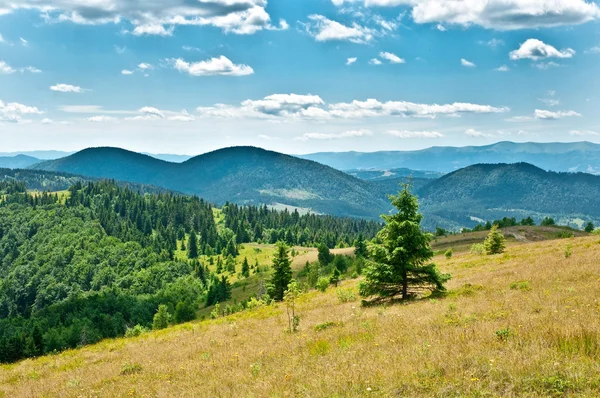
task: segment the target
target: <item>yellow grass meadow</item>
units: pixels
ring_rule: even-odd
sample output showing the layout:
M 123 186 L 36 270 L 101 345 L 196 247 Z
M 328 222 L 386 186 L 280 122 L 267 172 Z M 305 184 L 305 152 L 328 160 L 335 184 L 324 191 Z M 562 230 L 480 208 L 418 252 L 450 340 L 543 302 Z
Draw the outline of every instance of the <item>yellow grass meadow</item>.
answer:
M 404 304 L 364 307 L 358 300 L 342 303 L 334 287 L 323 293 L 313 291 L 302 295 L 298 308 L 301 319 L 299 333 L 291 334 L 285 331 L 287 321 L 283 304 L 265 307 L 214 320 L 198 321 L 127 339 L 108 340 L 92 346 L 0 367 L 0 397 L 410 397 L 497 397 L 600 396 L 600 236 L 511 244 L 506 253 L 494 256 L 460 253 L 447 260 L 442 254 L 435 259 L 441 269 L 453 275 L 446 297 L 421 299 Z M 346 280 L 339 289 L 356 291 L 359 280 Z M 571 257 L 564 256 L 567 245 L 571 247 Z

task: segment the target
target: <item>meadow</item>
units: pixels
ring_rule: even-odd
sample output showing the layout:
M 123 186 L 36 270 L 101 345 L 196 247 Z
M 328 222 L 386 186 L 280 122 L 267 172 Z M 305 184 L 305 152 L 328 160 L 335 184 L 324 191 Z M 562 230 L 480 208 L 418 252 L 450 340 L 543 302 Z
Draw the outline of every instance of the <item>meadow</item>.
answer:
M 303 294 L 299 300 L 300 330 L 293 334 L 286 332 L 287 321 L 284 304 L 263 307 L 212 320 L 196 321 L 130 338 L 106 340 L 96 345 L 0 367 L 0 397 L 79 397 L 83 396 L 146 397 L 194 397 L 243 396 L 252 397 L 439 396 L 492 396 L 515 397 L 578 396 L 597 397 L 600 392 L 600 236 L 593 236 L 525 243 L 513 241 L 503 255 L 483 256 L 458 251 L 449 260 L 441 254 L 434 259 L 442 271 L 453 274 L 447 294 L 398 304 L 362 306 L 357 294 L 358 279 L 349 279 L 323 293 L 314 291 Z

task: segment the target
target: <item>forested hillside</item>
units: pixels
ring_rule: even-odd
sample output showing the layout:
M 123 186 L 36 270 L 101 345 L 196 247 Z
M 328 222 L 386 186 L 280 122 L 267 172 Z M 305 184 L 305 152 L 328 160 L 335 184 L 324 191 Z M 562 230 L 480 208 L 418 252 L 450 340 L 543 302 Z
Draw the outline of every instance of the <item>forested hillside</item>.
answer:
M 237 256 L 240 243 L 256 240 L 266 241 L 285 240 L 292 244 L 314 245 L 318 242 L 332 245 L 348 245 L 361 235 L 370 238 L 379 230 L 379 224 L 365 221 L 276 211 L 265 208 L 242 208 L 232 205 L 226 206 L 222 212 L 200 198 L 167 193 L 143 194 L 109 181 L 76 183 L 65 194 L 27 193 L 25 183 L 5 181 L 0 183 L 0 361 L 4 362 L 95 342 L 102 338 L 122 336 L 129 326 L 149 327 L 159 305 L 164 303 L 179 322 L 192 319 L 199 307 L 211 300 L 223 301 L 229 297 L 231 273 L 211 265 Z M 188 255 L 175 255 L 185 242 L 189 250 Z M 214 216 L 222 213 L 224 217 L 217 222 Z
M 15 156 L 0 156 L 0 168 L 11 168 L 9 169 L 22 168 L 20 169 L 26 168 L 35 164 L 41 162 L 41 160 L 30 156 L 22 155 L 17 155 Z
M 198 195 L 220 206 L 227 201 L 240 204 L 279 204 L 307 209 L 319 213 L 376 219 L 390 208 L 386 199 L 366 182 L 321 164 L 253 147 L 232 147 L 198 156 L 180 164 L 165 162 L 143 155 L 115 148 L 90 148 L 65 158 L 46 162 L 33 166 L 39 170 L 66 172 L 101 178 L 108 178 L 158 186 L 188 194 Z
M 581 173 L 562 173 L 548 172 L 526 163 L 517 164 L 481 164 L 468 167 L 446 175 L 424 186 L 417 191 L 423 206 L 424 213 L 430 217 L 437 217 L 454 222 L 458 225 L 473 225 L 478 222 L 471 217 L 486 220 L 490 220 L 508 217 L 524 218 L 532 215 L 538 222 L 546 216 L 554 217 L 559 223 L 575 225 L 573 220 L 596 221 L 600 220 L 600 176 Z

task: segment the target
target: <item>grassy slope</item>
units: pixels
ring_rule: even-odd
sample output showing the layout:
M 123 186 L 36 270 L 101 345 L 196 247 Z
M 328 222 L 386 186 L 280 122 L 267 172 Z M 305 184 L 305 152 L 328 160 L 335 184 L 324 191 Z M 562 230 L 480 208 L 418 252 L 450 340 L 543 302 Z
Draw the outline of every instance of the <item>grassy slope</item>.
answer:
M 439 256 L 435 259 L 443 271 L 453 273 L 448 297 L 385 307 L 361 307 L 358 302 L 340 304 L 333 288 L 324 294 L 313 292 L 304 295 L 299 306 L 301 321 L 299 333 L 291 335 L 284 332 L 286 320 L 282 305 L 237 314 L 213 321 L 194 322 L 133 338 L 106 341 L 94 346 L 0 367 L 0 396 L 11 397 L 48 396 L 64 397 L 77 396 L 212 396 L 363 396 L 369 393 L 378 396 L 545 396 L 560 395 L 599 396 L 600 390 L 600 236 L 587 236 L 573 239 L 511 244 L 506 254 L 488 257 L 459 253 L 449 260 Z M 507 341 L 498 339 L 495 332 L 508 328 L 512 332 Z M 339 322 L 337 326 L 316 332 L 315 326 L 326 322 Z M 357 280 L 343 282 L 343 288 L 356 289 Z M 565 258 L 564 253 L 567 243 L 572 246 L 573 256 Z

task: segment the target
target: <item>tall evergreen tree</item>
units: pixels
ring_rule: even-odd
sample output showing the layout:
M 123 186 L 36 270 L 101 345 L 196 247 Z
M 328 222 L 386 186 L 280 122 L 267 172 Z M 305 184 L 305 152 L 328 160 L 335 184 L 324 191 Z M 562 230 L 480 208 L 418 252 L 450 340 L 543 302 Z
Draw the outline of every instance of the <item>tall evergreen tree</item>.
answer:
M 289 249 L 284 242 L 278 242 L 275 254 L 273 260 L 273 273 L 271 281 L 272 289 L 269 294 L 274 300 L 279 301 L 283 300 L 285 292 L 290 282 L 291 284 L 292 278 L 291 261 L 289 257 Z
M 242 272 L 243 277 L 248 278 L 250 275 L 250 269 L 248 261 L 246 257 L 245 257 L 243 261 L 241 273 Z
M 593 222 L 588 222 L 584 230 L 586 232 L 590 233 L 594 231 L 595 230 L 595 226 L 594 226 Z
M 355 240 L 354 245 L 355 249 L 354 251 L 356 256 L 361 257 L 366 257 L 368 254 L 367 246 L 364 240 L 363 234 L 359 234 L 359 237 Z
M 450 279 L 450 275 L 440 273 L 434 263 L 428 263 L 433 256 L 433 252 L 430 245 L 433 235 L 423 232 L 420 225 L 423 216 L 418 212 L 418 199 L 410 193 L 409 186 L 405 185 L 402 191 L 397 195 L 390 195 L 392 205 L 398 210 L 394 215 L 381 215 L 386 224 L 378 234 L 376 240 L 371 249 L 371 258 L 368 262 L 368 266 L 364 271 L 365 279 L 360 286 L 360 294 L 364 297 L 376 295 L 383 297 L 394 297 L 400 294 L 403 299 L 407 299 L 411 295 L 427 290 L 432 291 L 443 291 L 445 282 Z
M 194 230 L 192 230 L 190 234 L 188 245 L 188 256 L 190 259 L 194 259 L 198 258 L 198 241 L 197 236 Z

